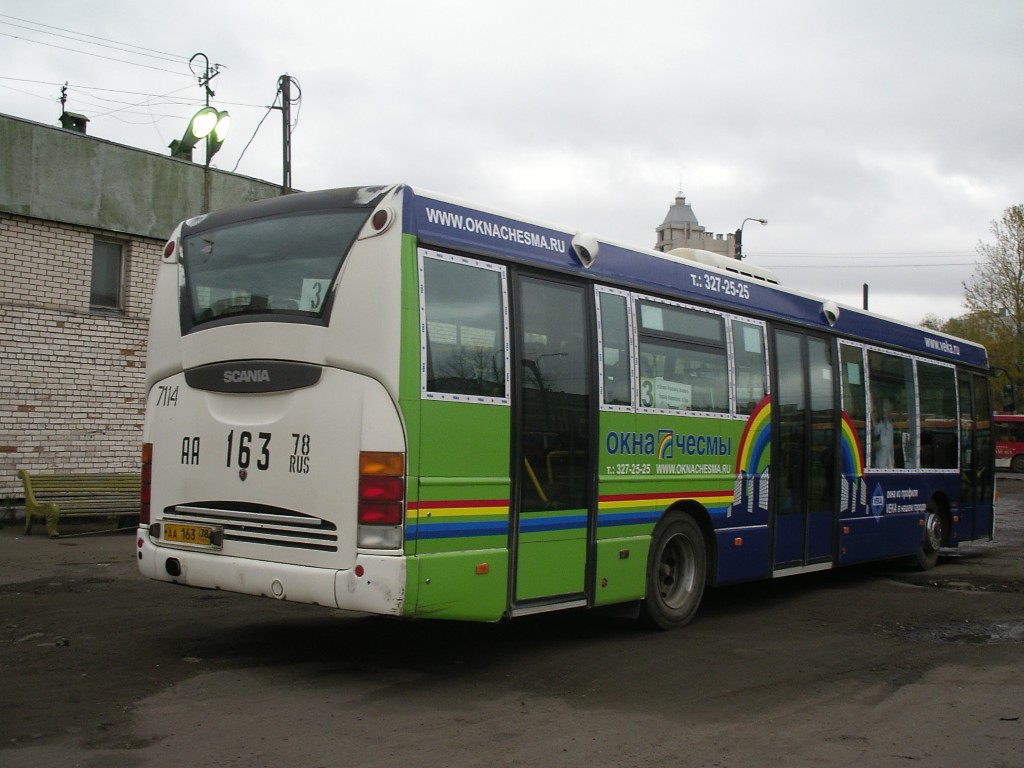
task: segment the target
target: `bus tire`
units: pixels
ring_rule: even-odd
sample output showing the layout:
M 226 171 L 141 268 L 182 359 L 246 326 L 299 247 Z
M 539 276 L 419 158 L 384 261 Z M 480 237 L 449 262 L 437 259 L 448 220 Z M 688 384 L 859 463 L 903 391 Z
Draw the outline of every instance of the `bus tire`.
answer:
M 921 540 L 917 556 L 917 564 L 920 569 L 926 571 L 934 568 L 937 563 L 940 549 L 945 539 L 945 519 L 933 500 L 927 503 Z
M 650 626 L 666 630 L 681 628 L 692 620 L 701 602 L 707 575 L 707 550 L 704 537 L 699 526 L 690 515 L 669 512 L 657 525 L 652 536 L 648 559 L 645 596 L 641 609 L 641 618 Z
M 1019 473 L 1024 472 L 1024 455 L 1015 455 L 1011 462 L 1010 467 L 1013 472 Z

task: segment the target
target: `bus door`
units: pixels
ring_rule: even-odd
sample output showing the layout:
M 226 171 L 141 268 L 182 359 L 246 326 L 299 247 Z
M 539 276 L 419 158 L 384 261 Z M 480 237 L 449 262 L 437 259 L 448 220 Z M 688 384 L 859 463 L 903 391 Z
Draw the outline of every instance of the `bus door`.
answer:
M 836 500 L 838 467 L 836 454 L 837 418 L 833 347 L 827 338 L 785 329 L 774 329 L 772 409 L 774 422 L 771 475 L 773 498 L 774 569 L 831 567 L 836 541 L 835 530 L 838 507 Z
M 960 420 L 960 490 L 958 510 L 962 526 L 966 520 L 971 522 L 962 529 L 962 537 L 978 538 L 992 532 L 992 495 L 993 473 L 991 410 L 988 381 L 984 376 L 966 371 L 958 371 L 958 385 Z
M 519 275 L 515 302 L 513 364 L 513 410 L 515 427 L 512 440 L 514 574 L 512 588 L 512 605 L 520 604 L 519 614 L 531 610 L 522 602 L 560 597 L 559 602 L 583 601 L 586 588 L 587 556 L 594 504 L 591 434 L 592 380 L 590 361 L 593 348 L 590 337 L 588 293 L 579 285 Z

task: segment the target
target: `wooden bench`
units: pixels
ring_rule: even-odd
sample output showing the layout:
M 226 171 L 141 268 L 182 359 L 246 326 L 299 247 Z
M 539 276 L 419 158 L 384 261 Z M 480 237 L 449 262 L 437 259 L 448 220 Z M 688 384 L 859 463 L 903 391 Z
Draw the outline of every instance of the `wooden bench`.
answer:
M 48 536 L 55 537 L 59 535 L 57 525 L 61 517 L 117 517 L 121 528 L 140 513 L 140 474 L 38 474 L 30 475 L 28 471 L 21 469 L 16 473 L 22 482 L 25 495 L 25 533 L 30 535 L 33 517 L 45 517 Z

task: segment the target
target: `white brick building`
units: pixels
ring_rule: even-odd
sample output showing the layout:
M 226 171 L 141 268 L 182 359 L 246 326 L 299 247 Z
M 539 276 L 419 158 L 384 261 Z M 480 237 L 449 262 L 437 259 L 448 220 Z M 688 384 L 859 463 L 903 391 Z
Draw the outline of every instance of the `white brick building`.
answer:
M 130 472 L 138 469 L 144 404 L 143 386 L 148 320 L 153 282 L 165 239 L 178 221 L 200 212 L 204 179 L 202 166 L 106 142 L 96 138 L 0 115 L 0 278 L 0 496 L 20 499 L 23 490 L 15 474 L 20 467 L 39 472 L 75 471 Z M 244 177 L 211 171 L 211 209 L 280 194 L 280 187 Z

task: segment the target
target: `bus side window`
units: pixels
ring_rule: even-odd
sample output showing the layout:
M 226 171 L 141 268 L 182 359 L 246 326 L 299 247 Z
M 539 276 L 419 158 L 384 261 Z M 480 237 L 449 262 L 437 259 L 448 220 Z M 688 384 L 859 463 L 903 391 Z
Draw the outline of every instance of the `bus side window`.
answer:
M 628 307 L 626 296 L 599 291 L 600 314 L 603 403 L 607 405 L 623 405 L 627 406 L 631 404 L 631 377 Z
M 869 376 L 872 413 L 872 467 L 877 468 L 916 468 L 918 442 L 914 366 L 913 360 L 905 357 L 869 350 Z
M 867 415 L 863 352 L 862 348 L 845 343 L 840 345 L 840 362 L 842 373 L 842 381 L 843 409 L 853 425 L 861 449 L 864 453 L 865 465 L 869 462 L 868 454 L 870 446 L 867 440 Z
M 422 388 L 425 392 L 456 395 L 471 395 L 499 398 L 507 397 L 504 310 L 502 272 L 497 269 L 423 255 L 422 260 L 422 345 L 424 352 Z
M 638 302 L 641 365 L 640 376 L 640 406 L 669 410 L 728 413 L 730 408 L 727 348 L 724 318 L 718 313 L 643 299 Z M 653 361 L 653 370 L 644 364 L 648 360 Z
M 762 326 L 740 320 L 734 319 L 732 325 L 735 379 L 736 412 L 740 414 L 750 414 L 767 393 L 766 361 L 764 337 L 764 330 Z
M 921 463 L 922 468 L 948 469 L 957 467 L 957 448 L 958 442 L 956 388 L 954 368 L 918 361 L 918 369 L 920 400 L 920 429 Z

